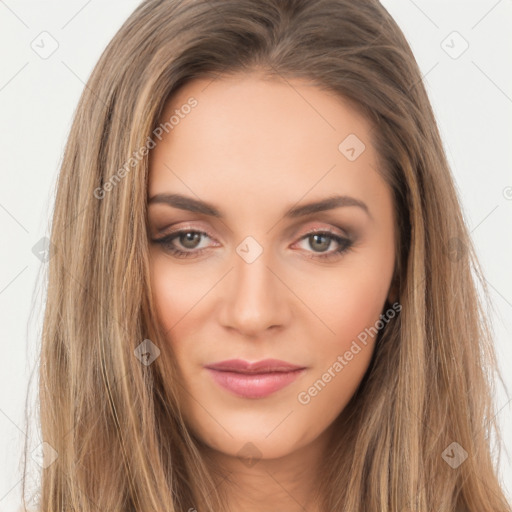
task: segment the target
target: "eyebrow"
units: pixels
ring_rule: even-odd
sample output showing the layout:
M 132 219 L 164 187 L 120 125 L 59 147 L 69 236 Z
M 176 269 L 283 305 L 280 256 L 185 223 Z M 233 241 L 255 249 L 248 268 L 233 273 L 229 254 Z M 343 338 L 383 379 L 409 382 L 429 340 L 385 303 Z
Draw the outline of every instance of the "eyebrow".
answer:
M 316 213 L 331 210 L 336 208 L 352 206 L 361 208 L 371 217 L 368 206 L 362 201 L 350 196 L 342 195 L 334 195 L 318 201 L 312 202 L 297 206 L 290 207 L 284 214 L 284 218 L 297 218 Z M 223 215 L 215 206 L 207 202 L 178 194 L 168 194 L 164 193 L 154 195 L 149 199 L 148 204 L 165 204 L 175 208 L 188 211 L 207 215 L 222 219 Z

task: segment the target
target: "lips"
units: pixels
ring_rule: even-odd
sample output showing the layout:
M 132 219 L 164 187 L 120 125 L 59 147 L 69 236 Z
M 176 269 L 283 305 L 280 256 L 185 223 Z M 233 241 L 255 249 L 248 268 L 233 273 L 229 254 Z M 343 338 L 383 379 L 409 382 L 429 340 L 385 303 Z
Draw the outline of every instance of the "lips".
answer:
M 307 368 L 276 359 L 267 359 L 251 363 L 240 359 L 235 359 L 209 364 L 205 366 L 214 381 L 223 388 L 240 397 L 247 398 L 263 398 L 289 385 L 306 371 Z
M 233 360 L 228 360 L 206 365 L 207 368 L 223 371 L 229 371 L 239 373 L 259 373 L 282 372 L 287 372 L 304 368 L 287 362 L 275 359 L 267 359 L 251 363 L 240 359 L 231 359 Z

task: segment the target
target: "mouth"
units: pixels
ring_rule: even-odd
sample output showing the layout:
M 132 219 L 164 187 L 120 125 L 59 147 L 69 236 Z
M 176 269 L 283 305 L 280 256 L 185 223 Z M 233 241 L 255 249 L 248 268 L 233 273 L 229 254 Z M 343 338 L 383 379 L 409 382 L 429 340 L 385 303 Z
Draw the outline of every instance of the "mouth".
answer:
M 282 389 L 290 384 L 306 372 L 306 368 L 291 364 L 283 361 L 266 359 L 268 360 L 251 363 L 241 360 L 230 360 L 205 366 L 215 383 L 224 389 L 239 397 L 256 399 L 266 397 Z

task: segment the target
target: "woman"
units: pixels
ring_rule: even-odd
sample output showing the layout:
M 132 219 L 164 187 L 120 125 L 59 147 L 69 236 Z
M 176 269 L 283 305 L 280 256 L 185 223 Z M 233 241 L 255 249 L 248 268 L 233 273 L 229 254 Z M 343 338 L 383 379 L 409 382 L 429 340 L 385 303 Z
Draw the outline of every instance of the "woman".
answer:
M 456 194 L 435 121 L 416 62 L 400 29 L 377 0 L 304 0 L 144 0 L 108 45 L 92 74 L 78 106 L 61 168 L 51 238 L 53 244 L 41 359 L 40 389 L 42 437 L 59 455 L 43 470 L 40 510 L 169 511 L 285 510 L 334 511 L 511 511 L 497 478 L 488 433 L 497 430 L 488 370 L 497 370 L 490 333 L 476 290 L 476 278 L 485 287 Z

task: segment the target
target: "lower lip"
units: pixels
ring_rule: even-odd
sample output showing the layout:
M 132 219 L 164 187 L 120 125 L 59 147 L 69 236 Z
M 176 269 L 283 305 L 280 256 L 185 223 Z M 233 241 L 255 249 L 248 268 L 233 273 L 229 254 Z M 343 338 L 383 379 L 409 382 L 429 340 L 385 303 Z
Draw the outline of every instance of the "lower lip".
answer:
M 225 371 L 221 371 L 207 368 L 216 383 L 238 396 L 246 398 L 263 398 L 285 387 L 291 383 L 304 373 L 305 369 L 296 370 L 287 372 L 276 372 L 257 374 L 248 374 Z

